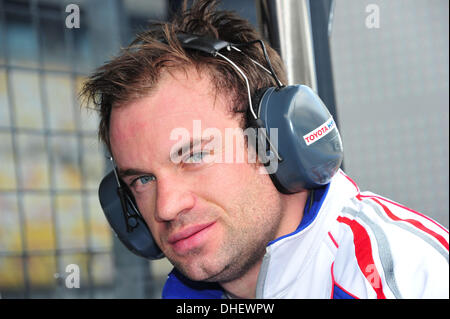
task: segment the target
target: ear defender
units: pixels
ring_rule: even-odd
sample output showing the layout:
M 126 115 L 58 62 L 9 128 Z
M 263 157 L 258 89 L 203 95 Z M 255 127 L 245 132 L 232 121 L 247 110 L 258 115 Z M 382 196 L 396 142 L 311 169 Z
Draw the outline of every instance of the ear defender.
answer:
M 298 192 L 305 189 L 313 189 L 327 184 L 338 170 L 342 162 L 343 156 L 342 142 L 336 124 L 328 110 L 319 97 L 309 87 L 302 85 L 293 85 L 280 88 L 270 87 L 263 93 L 257 107 L 259 127 L 265 128 L 268 138 L 272 140 L 271 133 L 277 129 L 277 152 L 280 158 L 277 169 L 270 175 L 274 184 L 281 193 L 289 194 Z M 273 140 L 271 145 L 275 144 Z
M 113 231 L 123 244 L 131 251 L 137 255 L 151 260 L 163 258 L 164 256 L 160 249 L 157 245 L 145 221 L 141 215 L 131 194 L 126 187 L 119 181 L 115 168 L 111 172 L 104 177 L 99 188 L 99 197 L 101 206 L 108 221 Z
M 291 194 L 307 189 L 313 189 L 327 184 L 338 170 L 342 162 L 343 156 L 342 142 L 335 122 L 321 99 L 309 87 L 302 85 L 283 86 L 273 70 L 263 42 L 259 40 L 241 44 L 234 44 L 224 41 L 183 33 L 177 36 L 183 48 L 200 51 L 225 60 L 242 76 L 246 83 L 249 102 L 248 118 L 252 126 L 257 128 L 256 150 L 259 145 L 265 145 L 265 149 L 257 151 L 278 191 L 285 194 Z M 124 245 L 135 254 L 148 259 L 159 259 L 164 257 L 139 211 L 131 193 L 119 179 L 113 161 L 113 170 L 104 177 L 99 187 L 99 200 L 105 215 L 112 229 Z M 252 97 L 249 83 L 245 74 L 234 62 L 219 52 L 224 49 L 242 52 L 238 47 L 254 44 L 255 42 L 261 45 L 269 70 L 250 58 L 253 62 L 274 78 L 278 86 L 260 90 Z

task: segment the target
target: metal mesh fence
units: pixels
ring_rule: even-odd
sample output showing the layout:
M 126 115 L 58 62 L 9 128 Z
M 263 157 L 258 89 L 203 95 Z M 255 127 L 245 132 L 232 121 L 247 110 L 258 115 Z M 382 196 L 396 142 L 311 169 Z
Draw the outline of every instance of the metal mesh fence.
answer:
M 82 27 L 69 28 L 65 20 L 71 12 L 65 10 L 70 1 L 2 0 L 0 6 L 0 298 L 77 297 L 87 298 L 132 297 L 156 297 L 160 292 L 152 290 L 151 285 L 138 285 L 142 281 L 146 282 L 155 279 L 147 262 L 123 250 L 112 235 L 99 206 L 97 195 L 98 184 L 105 171 L 105 160 L 97 139 L 97 114 L 87 109 L 80 110 L 80 102 L 77 95 L 86 76 L 112 53 L 118 50 L 122 38 L 136 26 L 143 26 L 148 18 L 166 15 L 164 1 L 154 1 L 146 6 L 146 11 L 138 11 L 143 1 L 77 1 Z M 79 283 L 67 281 L 76 271 L 80 276 Z M 125 282 L 132 275 L 137 276 L 129 286 Z M 114 29 L 109 22 L 116 23 Z M 128 258 L 128 264 L 121 261 Z M 122 19 L 114 18 L 121 15 Z
M 0 290 L 3 297 L 49 297 L 75 293 L 90 297 L 94 295 L 93 287 L 107 287 L 112 283 L 111 235 L 100 213 L 97 197 L 97 183 L 103 172 L 103 159 L 96 138 L 96 113 L 80 112 L 77 93 L 90 65 L 74 48 L 82 48 L 86 38 L 86 29 L 70 30 L 64 27 L 65 13 L 61 4 L 33 1 L 0 1 L 0 101 L 0 148 L 0 200 L 1 214 L 0 239 Z M 72 291 L 65 289 L 64 279 L 67 275 L 66 267 L 71 264 L 79 266 L 81 277 L 80 290 Z

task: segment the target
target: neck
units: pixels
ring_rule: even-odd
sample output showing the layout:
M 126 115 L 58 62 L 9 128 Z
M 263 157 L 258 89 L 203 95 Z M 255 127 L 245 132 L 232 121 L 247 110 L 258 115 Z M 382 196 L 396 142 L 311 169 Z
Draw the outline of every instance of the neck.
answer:
M 306 190 L 299 193 L 288 195 L 280 194 L 282 201 L 284 204 L 283 215 L 280 221 L 277 233 L 274 239 L 286 235 L 295 231 L 303 218 L 303 214 L 307 199 L 310 192 Z M 256 297 L 256 287 L 263 258 L 262 258 L 242 276 L 232 281 L 219 283 L 232 298 L 237 298 L 252 299 Z

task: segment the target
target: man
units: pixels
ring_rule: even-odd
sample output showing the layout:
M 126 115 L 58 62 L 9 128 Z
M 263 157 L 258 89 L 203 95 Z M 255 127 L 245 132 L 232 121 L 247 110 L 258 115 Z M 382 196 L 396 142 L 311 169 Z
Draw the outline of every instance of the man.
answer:
M 272 77 L 257 64 L 266 65 L 263 52 L 258 45 L 247 46 L 240 52 L 224 52 L 234 64 L 200 51 L 181 48 L 178 35 L 185 33 L 236 43 L 247 43 L 261 38 L 248 22 L 229 12 L 215 11 L 215 1 L 196 1 L 190 10 L 184 10 L 170 23 L 162 23 L 141 34 L 122 54 L 99 69 L 84 86 L 83 94 L 95 101 L 101 116 L 99 135 L 112 154 L 121 180 L 130 190 L 158 246 L 175 267 L 169 276 L 163 291 L 163 298 L 448 298 L 448 231 L 431 219 L 375 194 L 362 192 L 350 178 L 340 171 L 324 186 L 289 194 L 279 192 L 260 161 L 253 161 L 256 150 L 243 138 L 250 123 L 248 116 L 249 101 L 246 81 L 237 69 L 244 70 L 253 97 L 259 89 L 277 85 Z M 281 60 L 274 50 L 267 48 L 269 58 L 281 82 L 286 82 Z M 191 138 L 180 142 L 176 137 L 180 129 Z M 239 142 L 231 144 L 224 142 L 230 131 Z M 213 134 L 198 134 L 199 125 Z

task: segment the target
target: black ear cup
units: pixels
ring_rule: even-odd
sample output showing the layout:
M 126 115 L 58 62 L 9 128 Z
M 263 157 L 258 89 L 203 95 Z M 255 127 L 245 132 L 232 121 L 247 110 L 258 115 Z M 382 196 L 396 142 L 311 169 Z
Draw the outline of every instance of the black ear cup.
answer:
M 99 188 L 99 197 L 101 206 L 108 221 L 113 231 L 125 246 L 134 253 L 142 257 L 149 259 L 157 259 L 165 257 L 154 240 L 152 235 L 145 221 L 139 212 L 131 195 L 125 189 L 121 195 L 118 194 L 119 189 L 113 171 L 112 171 L 104 177 Z
M 278 141 L 274 141 L 278 146 L 277 151 L 282 160 L 278 164 L 277 170 L 270 176 L 281 193 L 294 193 L 306 189 L 313 189 L 327 184 L 338 170 L 342 162 L 343 156 L 342 142 L 336 124 L 331 115 L 317 94 L 312 91 L 309 87 L 301 85 L 294 85 L 281 88 L 270 88 L 265 90 L 259 102 L 258 111 L 260 123 L 265 127 L 269 137 L 272 141 L 271 135 L 276 129 Z

